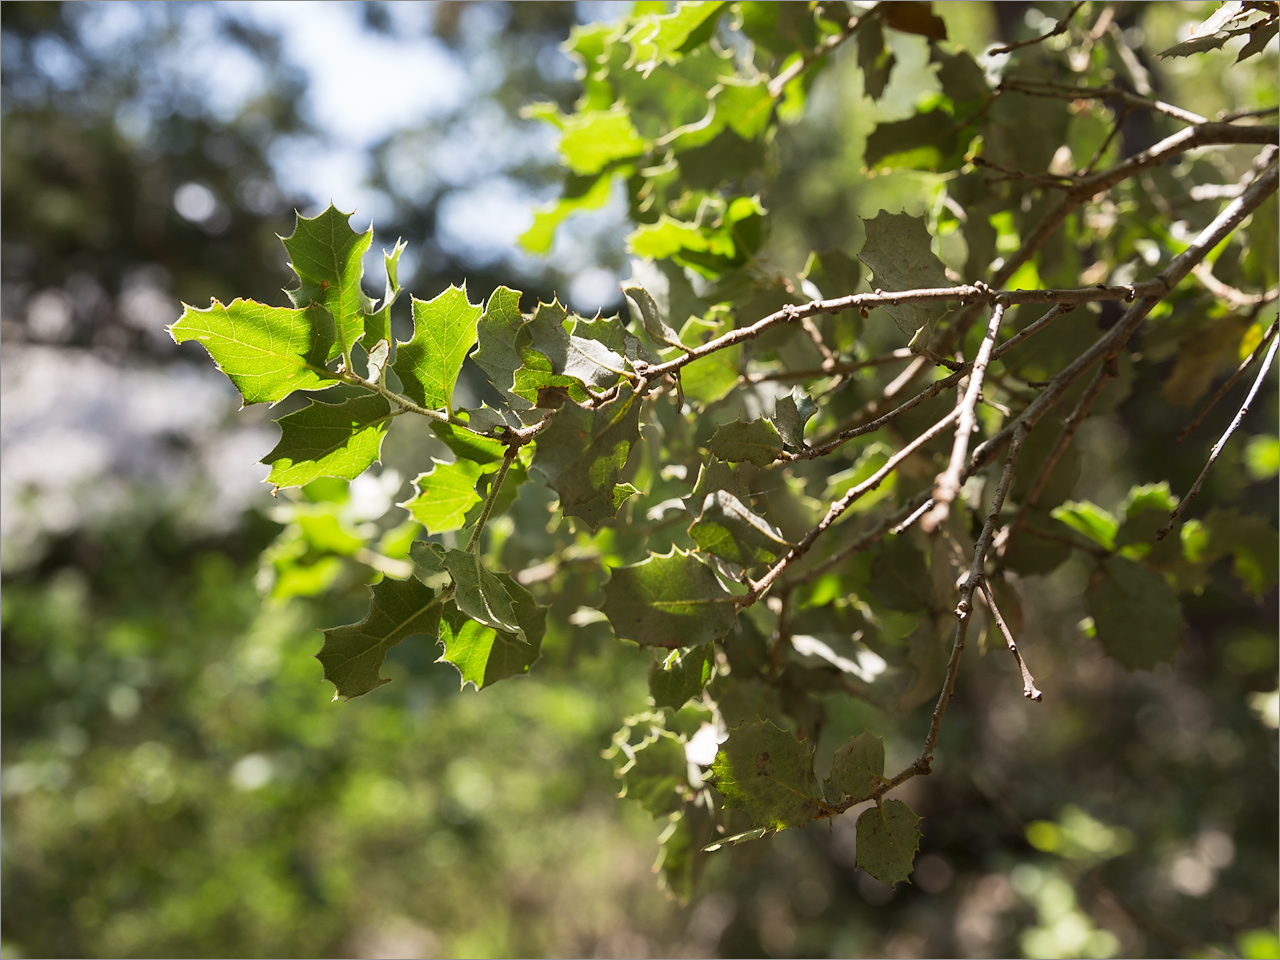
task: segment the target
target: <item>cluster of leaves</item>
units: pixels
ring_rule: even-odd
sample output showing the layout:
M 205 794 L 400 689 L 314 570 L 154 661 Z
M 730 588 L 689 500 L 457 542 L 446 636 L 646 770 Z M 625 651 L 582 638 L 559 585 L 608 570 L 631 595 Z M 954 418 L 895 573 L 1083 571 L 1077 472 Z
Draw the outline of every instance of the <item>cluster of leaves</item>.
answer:
M 1169 483 L 1135 486 L 1114 511 L 1072 497 L 1082 464 L 1073 436 L 1086 417 L 1112 412 L 1134 387 L 1138 359 L 1123 348 L 1144 318 L 1155 320 L 1144 353 L 1158 363 L 1205 330 L 1203 317 L 1234 318 L 1215 355 L 1172 365 L 1179 401 L 1192 403 L 1222 371 L 1274 340 L 1274 224 L 1231 232 L 1275 191 L 1274 147 L 1255 162 L 1233 220 L 1155 163 L 1203 143 L 1275 144 L 1276 130 L 1251 121 L 1217 125 L 1133 95 L 1115 109 L 1114 67 L 1098 39 L 1069 80 L 1039 46 L 1011 57 L 1002 80 L 967 51 L 947 48 L 945 23 L 924 3 L 834 4 L 708 3 L 639 5 L 623 23 L 576 29 L 565 47 L 582 67 L 584 94 L 571 114 L 540 106 L 530 112 L 558 126 L 567 189 L 523 239 L 543 251 L 566 216 L 604 204 L 617 181 L 625 185 L 633 221 L 629 319 L 575 316 L 557 301 L 522 310 L 521 293 L 501 286 L 479 305 L 460 287 L 411 303 L 412 335 L 392 336 L 400 244 L 383 256 L 387 283 L 378 302 L 363 292 L 363 263 L 373 241 L 332 206 L 284 239 L 298 283 L 284 308 L 243 301 L 185 310 L 172 336 L 201 343 L 249 403 L 278 402 L 300 390 L 334 392 L 280 419 L 281 441 L 264 460 L 277 488 L 353 480 L 375 465 L 391 423 L 410 413 L 430 425 L 432 459 L 401 506 L 409 516 L 377 542 L 318 500 L 300 507 L 269 558 L 274 596 L 323 591 L 349 556 L 374 580 L 365 619 L 328 630 L 318 658 L 342 698 L 376 689 L 387 650 L 420 633 L 476 688 L 527 672 L 537 659 L 548 616 L 530 587 L 570 609 L 569 624 L 608 622 L 616 638 L 650 648 L 652 711 L 627 720 L 612 749 L 626 793 L 665 818 L 663 873 L 676 891 L 689 892 L 705 850 L 835 816 L 871 800 L 857 821 L 858 865 L 888 885 L 909 877 L 921 834 L 915 812 L 884 793 L 928 768 L 978 597 L 1014 654 L 1020 578 L 1050 573 L 1079 553 L 1092 559 L 1087 627 L 1126 668 L 1147 669 L 1172 659 L 1182 643 L 1178 592 L 1195 589 L 1224 555 L 1254 594 L 1275 585 L 1276 535 L 1266 518 L 1215 511 L 1158 540 L 1155 530 L 1180 504 Z M 909 118 L 883 120 L 865 140 L 866 165 L 928 172 L 932 215 L 883 212 L 865 220 L 862 249 L 809 250 L 800 270 L 782 268 L 768 244 L 769 198 L 787 177 L 775 144 L 786 124 L 801 122 L 812 86 L 844 41 L 853 40 L 867 95 L 879 99 L 893 82 L 895 35 L 924 43 L 939 90 Z M 921 758 L 886 778 L 884 740 L 834 717 L 833 699 L 850 698 L 900 712 L 937 699 Z M 1192 126 L 1133 159 L 1122 153 L 1118 131 L 1132 109 Z M 1197 157 L 1199 180 L 1233 176 L 1226 163 Z M 1135 306 L 1103 325 L 1081 319 L 1138 296 Z M 1064 428 L 1043 413 L 1068 399 L 1076 405 Z M 1176 286 L 1195 263 L 1205 268 L 1203 287 Z M 1129 263 L 1165 266 L 1141 285 Z M 1150 227 L 1178 206 L 1178 230 Z M 1020 656 L 1026 696 L 1040 696 Z M 538 472 L 558 503 L 528 481 Z

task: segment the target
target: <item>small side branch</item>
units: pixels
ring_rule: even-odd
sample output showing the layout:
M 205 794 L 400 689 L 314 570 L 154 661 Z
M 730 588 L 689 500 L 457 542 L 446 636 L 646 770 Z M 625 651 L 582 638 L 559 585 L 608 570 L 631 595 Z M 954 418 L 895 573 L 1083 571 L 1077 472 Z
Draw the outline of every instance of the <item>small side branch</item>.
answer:
M 465 549 L 469 552 L 475 552 L 479 544 L 481 535 L 512 464 L 518 455 L 519 446 L 510 446 L 507 450 L 503 461 L 496 475 L 491 483 L 489 493 L 474 531 Z
M 1025 39 L 1006 46 L 994 48 L 988 51 L 988 56 L 992 56 L 1010 53 L 1015 50 L 1043 42 L 1054 36 L 1060 35 L 1066 31 L 1071 20 L 1084 4 L 1085 0 L 1077 0 L 1065 16 L 1058 20 L 1054 28 L 1047 33 L 1037 37 Z
M 1225 432 L 1212 449 L 1206 464 L 1192 487 L 1171 513 L 1170 521 L 1156 535 L 1156 540 L 1163 540 L 1172 530 L 1178 518 L 1190 502 L 1197 496 L 1210 469 L 1219 456 L 1227 441 L 1239 426 L 1272 366 L 1280 341 L 1273 339 L 1262 366 L 1245 400 Z
M 957 407 L 957 424 L 948 468 L 937 478 L 932 497 L 934 504 L 920 520 L 921 528 L 927 533 L 932 533 L 948 518 L 950 507 L 961 488 L 960 475 L 968 458 L 969 442 L 977 426 L 976 411 L 986 372 L 1005 311 L 1005 303 L 997 302 L 992 312 L 991 320 L 973 363 L 968 386 Z
M 1196 416 L 1183 430 L 1177 438 L 1179 444 L 1184 443 L 1192 431 L 1196 429 L 1208 413 L 1242 377 L 1245 372 L 1256 360 L 1263 350 L 1267 348 L 1276 337 L 1280 324 L 1280 317 L 1272 324 L 1264 337 L 1248 358 L 1242 362 L 1232 374 L 1204 404 Z
M 994 621 L 1004 637 L 1007 646 L 1014 657 L 1020 669 L 1024 686 L 1023 695 L 1027 698 L 1038 702 L 1042 700 L 1043 694 L 1036 686 L 1032 675 L 1027 667 L 1008 626 L 1001 614 L 997 606 L 989 584 L 984 577 L 980 587 L 983 598 Z

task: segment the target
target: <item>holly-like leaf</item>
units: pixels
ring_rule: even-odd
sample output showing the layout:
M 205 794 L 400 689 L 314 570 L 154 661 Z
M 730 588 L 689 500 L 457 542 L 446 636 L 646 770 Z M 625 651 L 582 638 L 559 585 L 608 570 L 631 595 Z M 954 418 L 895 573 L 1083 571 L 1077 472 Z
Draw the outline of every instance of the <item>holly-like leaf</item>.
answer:
M 678 711 L 690 698 L 700 695 L 712 675 L 714 663 L 713 647 L 708 646 L 675 649 L 660 661 L 656 660 L 650 666 L 648 678 L 650 693 L 654 700 L 656 709 L 667 708 Z
M 635 24 L 622 39 L 632 47 L 630 62 L 633 68 L 646 78 L 657 64 L 674 60 L 687 49 L 707 39 L 715 26 L 715 16 L 728 4 L 720 0 L 694 0 L 679 4 L 674 12 L 667 14 L 653 14 L 636 18 Z
M 881 4 L 877 8 L 883 17 L 887 26 L 901 32 L 918 35 L 934 41 L 946 40 L 948 36 L 945 21 L 932 12 L 932 3 L 918 0 L 890 0 Z
M 510 594 L 500 580 L 485 568 L 477 554 L 451 548 L 443 554 L 442 563 L 455 584 L 454 602 L 463 613 L 484 625 L 515 635 L 523 642 L 528 642 L 517 619 Z
M 222 372 L 230 379 L 242 395 L 244 405 L 262 402 L 277 402 L 297 390 L 318 390 L 332 386 L 336 378 L 325 366 L 334 337 L 333 322 L 328 312 L 318 304 L 298 309 L 271 307 L 238 298 L 226 307 L 215 300 L 205 311 L 186 305 L 182 317 L 167 329 L 177 344 L 192 340 L 201 343 Z
M 864 219 L 866 240 L 859 258 L 873 270 L 873 287 L 888 292 L 920 288 L 938 288 L 951 286 L 942 263 L 932 252 L 930 238 L 922 219 L 904 214 L 892 214 L 882 211 L 874 219 Z M 933 302 L 890 305 L 883 306 L 903 333 L 913 334 L 923 326 L 935 323 L 945 311 L 945 304 Z
M 482 464 L 467 460 L 445 463 L 434 459 L 432 470 L 418 476 L 414 481 L 419 494 L 397 505 L 407 510 L 431 535 L 455 531 L 463 528 L 467 512 L 482 500 L 476 489 L 476 484 L 485 468 Z
M 699 518 L 689 527 L 689 532 L 701 550 L 745 566 L 771 561 L 792 547 L 778 530 L 743 504 L 737 497 L 725 490 L 717 490 L 706 496 Z
M 718 427 L 708 444 L 709 451 L 718 459 L 730 462 L 750 462 L 762 468 L 771 464 L 783 451 L 782 439 L 774 425 L 764 418 L 746 422 L 739 419 Z
M 524 675 L 539 658 L 545 627 L 546 608 L 537 605 L 531 594 L 508 576 L 500 574 L 497 578 L 510 597 L 515 615 L 526 639 L 475 621 L 450 603 L 441 618 L 440 637 L 445 649 L 439 661 L 450 663 L 458 669 L 463 687 L 469 682 L 478 690 L 505 678 Z
M 733 730 L 721 747 L 712 766 L 714 786 L 724 795 L 727 807 L 736 807 L 746 811 L 754 826 L 774 830 L 801 826 L 813 820 L 821 809 L 817 783 L 813 768 L 813 748 L 789 732 L 765 721 L 743 724 Z
M 384 296 L 376 312 L 369 314 L 364 320 L 365 344 L 377 344 L 383 340 L 389 345 L 391 340 L 390 321 L 390 308 L 398 299 L 401 289 L 398 279 L 398 267 L 400 258 L 408 244 L 399 239 L 391 252 L 383 251 L 386 277 Z M 367 379 L 377 380 L 373 375 Z
M 603 387 L 611 385 L 627 368 L 626 360 L 597 339 L 575 336 L 566 332 L 563 323 L 568 314 L 558 303 L 540 304 L 532 319 L 524 326 L 530 337 L 530 347 L 549 360 L 551 372 L 558 376 L 569 377 L 589 387 Z M 528 351 L 522 351 L 522 357 L 528 366 Z
M 1120 556 L 1110 556 L 1100 563 L 1091 581 L 1086 600 L 1099 639 L 1108 655 L 1130 669 L 1152 669 L 1160 663 L 1171 662 L 1182 646 L 1183 619 L 1177 597 L 1163 577 L 1141 564 Z
M 705 645 L 723 638 L 734 625 L 736 614 L 733 598 L 708 567 L 695 556 L 673 547 L 668 554 L 652 554 L 638 564 L 614 568 L 604 590 L 604 601 L 600 608 L 609 619 L 618 637 L 641 645 L 673 648 Z
M 464 288 L 453 286 L 428 302 L 413 298 L 414 336 L 408 341 L 398 342 L 393 368 L 403 384 L 405 394 L 417 403 L 430 409 L 451 412 L 453 393 L 462 364 L 477 339 L 477 324 L 482 312 L 481 307 L 470 303 Z
M 619 796 L 636 800 L 654 817 L 664 816 L 675 812 L 682 806 L 682 795 L 689 789 L 687 772 L 688 764 L 683 743 L 676 735 L 652 725 L 640 743 L 630 744 L 624 738 L 630 735 L 632 728 L 628 726 L 615 735 L 613 757 L 618 766 L 614 774 L 624 782 Z
M 798 385 L 790 395 L 779 398 L 775 405 L 775 414 L 771 419 L 787 450 L 800 451 L 805 446 L 803 436 L 805 425 L 817 412 L 817 406 Z
M 355 479 L 379 458 L 381 444 L 391 418 L 390 404 L 381 395 L 351 398 L 338 405 L 312 401 L 309 406 L 279 419 L 282 435 L 276 446 L 262 461 L 273 468 L 265 481 L 279 487 L 302 486 L 319 477 Z
M 883 800 L 882 806 L 870 807 L 859 816 L 856 826 L 857 849 L 856 864 L 877 880 L 890 886 L 909 878 L 921 836 L 919 825 L 920 818 L 906 803 L 896 800 Z
M 475 430 L 490 429 L 485 420 L 502 421 L 495 412 L 485 406 L 473 411 L 458 411 L 462 419 L 466 420 L 470 429 L 464 428 L 452 423 L 434 421 L 430 423 L 431 430 L 445 443 L 458 459 L 471 460 L 481 464 L 497 463 L 504 459 L 506 448 L 504 444 L 488 437 L 479 435 Z
M 364 694 L 389 681 L 379 675 L 386 651 L 411 635 L 420 633 L 436 637 L 440 620 L 440 607 L 435 592 L 413 577 L 406 580 L 384 579 L 370 588 L 370 609 L 368 615 L 358 623 L 323 630 L 325 641 L 317 657 L 324 669 L 324 678 L 336 684 L 336 695 L 348 699 Z
M 477 340 L 478 344 L 473 360 L 487 375 L 491 383 L 518 409 L 530 407 L 529 402 L 512 394 L 513 374 L 521 365 L 520 349 L 529 340 L 524 328 L 526 320 L 518 309 L 521 293 L 503 286 L 496 289 L 490 297 L 478 322 Z
M 561 508 L 565 515 L 584 519 L 594 530 L 602 520 L 615 515 L 621 502 L 618 498 L 619 478 L 639 434 L 638 429 L 640 406 L 630 387 L 623 384 L 615 400 L 590 410 L 565 402 L 538 439 L 533 466 L 546 476 L 549 484 L 559 495 Z
M 723 461 L 713 458 L 701 464 L 692 495 L 687 504 L 691 513 L 695 513 L 705 501 L 706 497 L 718 490 L 725 490 L 744 504 L 749 502 L 750 491 L 738 470 Z
M 323 305 L 333 317 L 336 337 L 327 360 L 339 356 L 349 359 L 351 349 L 365 333 L 365 317 L 370 304 L 361 287 L 363 272 L 363 257 L 371 245 L 373 234 L 372 228 L 359 235 L 349 227 L 349 220 L 353 213 L 343 213 L 331 205 L 315 218 L 297 217 L 295 229 L 290 236 L 281 239 L 290 256 L 290 265 L 299 278 L 299 287 L 286 291 L 295 307 L 304 307 L 313 302 Z
M 883 739 L 865 731 L 860 735 L 853 737 L 836 752 L 827 784 L 827 796 L 839 802 L 845 796 L 857 801 L 865 800 L 883 781 L 885 758 Z
M 867 599 L 876 607 L 921 614 L 929 609 L 933 599 L 932 584 L 923 555 L 905 535 L 887 536 L 882 542 L 872 564 Z

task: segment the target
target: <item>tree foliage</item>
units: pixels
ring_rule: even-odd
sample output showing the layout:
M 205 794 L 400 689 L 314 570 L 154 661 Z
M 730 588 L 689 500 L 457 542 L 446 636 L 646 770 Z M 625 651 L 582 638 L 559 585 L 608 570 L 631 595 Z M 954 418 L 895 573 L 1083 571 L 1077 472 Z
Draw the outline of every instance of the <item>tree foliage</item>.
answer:
M 184 309 L 172 337 L 201 343 L 250 405 L 321 390 L 327 396 L 283 417 L 268 481 L 283 490 L 376 468 L 382 441 L 407 418 L 425 423 L 420 476 L 395 525 L 318 533 L 307 499 L 271 551 L 276 597 L 326 590 L 336 556 L 367 567 L 370 612 L 359 622 L 326 630 L 318 659 L 340 698 L 373 692 L 387 651 L 404 642 L 432 645 L 476 689 L 535 670 L 550 603 L 580 623 L 607 620 L 616 638 L 648 649 L 653 713 L 620 722 L 625 792 L 668 821 L 663 875 L 687 897 L 706 850 L 836 817 L 860 805 L 857 864 L 886 885 L 909 879 L 920 843 L 919 816 L 890 792 L 930 770 L 966 648 L 978 640 L 1012 650 L 1027 700 L 1038 701 L 1035 637 L 1047 627 L 1019 615 L 1037 578 L 1083 563 L 1079 629 L 1128 670 L 1154 670 L 1181 650 L 1184 608 L 1227 558 L 1244 591 L 1259 597 L 1276 586 L 1275 516 L 1216 508 L 1183 518 L 1202 481 L 1185 469 L 1108 491 L 1105 503 L 1075 499 L 1079 478 L 1106 467 L 1078 440 L 1132 398 L 1198 405 L 1220 373 L 1263 379 L 1275 356 L 1277 129 L 1266 101 L 1214 120 L 1156 98 L 1096 10 L 1070 8 L 1048 36 L 979 57 L 948 40 L 946 7 L 915 3 L 844 4 L 640 3 L 623 22 L 575 27 L 565 47 L 578 64 L 583 93 L 570 112 L 548 103 L 528 111 L 558 129 L 565 190 L 522 238 L 530 251 L 546 251 L 562 221 L 623 191 L 632 223 L 628 316 L 584 316 L 502 286 L 478 303 L 459 286 L 409 304 L 412 335 L 396 340 L 399 243 L 384 255 L 385 295 L 374 301 L 361 285 L 372 233 L 356 233 L 337 207 L 298 221 L 285 242 L 297 280 L 286 309 L 242 300 Z M 924 200 L 852 220 L 826 245 L 787 240 L 788 138 L 806 135 L 819 79 L 843 51 L 855 58 L 868 101 L 888 99 L 908 50 L 937 87 L 899 116 L 882 114 L 855 159 Z M 851 698 L 890 714 L 933 704 L 916 758 L 887 771 L 882 732 L 858 731 L 839 701 Z M 1275 31 L 1276 11 L 1255 4 L 1204 26 L 1211 39 L 1249 32 L 1241 60 L 1259 54 Z M 713 761 L 695 762 L 694 739 L 708 727 L 720 745 Z M 1156 131 L 1149 143 L 1132 142 L 1135 116 Z M 1208 55 L 1211 42 L 1165 54 Z

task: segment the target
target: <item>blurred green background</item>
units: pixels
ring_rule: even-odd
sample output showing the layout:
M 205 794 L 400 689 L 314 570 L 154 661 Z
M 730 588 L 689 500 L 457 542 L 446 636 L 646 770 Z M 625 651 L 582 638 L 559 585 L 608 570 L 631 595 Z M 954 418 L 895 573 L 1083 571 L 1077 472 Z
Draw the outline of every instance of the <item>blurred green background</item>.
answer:
M 1069 628 L 1083 582 L 1070 565 L 1023 597 L 1029 621 L 1056 624 L 1047 636 L 1023 638 L 1047 702 L 1028 708 L 996 656 L 966 663 L 931 778 L 911 782 L 902 797 L 927 819 L 914 881 L 893 891 L 852 868 L 852 822 L 790 833 L 715 856 L 690 904 L 669 900 L 651 870 L 659 826 L 617 792 L 606 750 L 620 717 L 645 709 L 647 660 L 556 608 L 535 677 L 468 694 L 425 644 L 396 647 L 385 671 L 395 681 L 363 700 L 336 704 L 315 660 L 320 626 L 358 619 L 365 588 L 351 575 L 320 596 L 264 603 L 258 557 L 281 529 L 257 461 L 276 440 L 268 410 L 235 411 L 234 393 L 199 350 L 177 350 L 163 331 L 187 303 L 244 296 L 280 304 L 289 275 L 277 236 L 331 201 L 377 227 L 373 254 L 404 236 L 403 285 L 422 298 L 465 280 L 474 301 L 502 282 L 586 312 L 618 310 L 626 204 L 569 223 L 546 260 L 527 256 L 513 242 L 560 181 L 552 134 L 518 114 L 532 100 L 574 101 L 574 68 L 557 48 L 573 24 L 622 14 L 619 3 L 0 4 L 3 531 L 3 910 L 3 956 L 1068 956 L 1277 955 L 1276 592 L 1255 596 L 1227 567 L 1185 605 L 1191 630 L 1176 668 L 1130 675 Z M 867 181 L 858 158 L 875 117 L 849 55 L 820 81 L 809 122 L 785 129 L 778 148 L 798 174 L 775 200 L 774 253 L 852 242 L 852 214 L 920 204 L 911 180 Z M 1082 440 L 1114 462 L 1113 489 L 1171 474 L 1188 484 L 1242 393 L 1232 393 L 1187 451 L 1149 450 L 1139 441 L 1150 418 L 1188 418 L 1139 384 L 1133 401 Z M 1275 42 L 1256 69 L 1230 71 L 1232 56 L 1147 64 L 1163 98 L 1206 114 L 1274 97 Z M 1269 389 L 1212 477 L 1208 494 L 1276 521 L 1276 397 Z M 939 4 L 954 39 L 973 48 L 1037 33 L 1069 4 Z M 1135 50 L 1160 50 L 1213 4 L 1119 4 L 1114 18 Z M 331 501 L 349 523 L 380 515 L 415 469 L 409 450 L 389 450 L 384 474 Z M 918 48 L 904 43 L 882 113 L 911 107 L 926 81 Z M 915 754 L 927 707 L 889 736 L 890 766 Z

